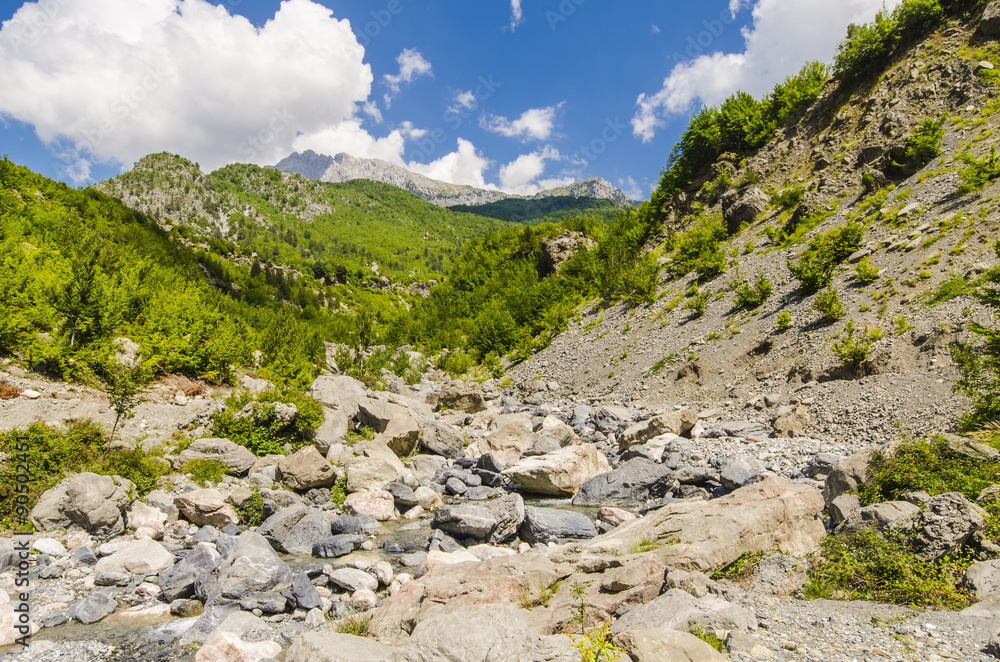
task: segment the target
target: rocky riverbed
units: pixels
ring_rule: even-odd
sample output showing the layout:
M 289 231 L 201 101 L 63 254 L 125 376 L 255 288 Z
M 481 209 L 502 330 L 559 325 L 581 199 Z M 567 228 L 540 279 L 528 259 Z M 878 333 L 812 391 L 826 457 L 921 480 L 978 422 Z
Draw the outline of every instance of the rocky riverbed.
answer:
M 31 513 L 40 533 L 30 536 L 30 617 L 35 631 L 28 649 L 10 645 L 4 658 L 40 660 L 414 660 L 579 660 L 570 635 L 606 622 L 631 660 L 991 660 L 1000 632 L 1000 561 L 983 535 L 980 509 L 959 495 L 923 496 L 863 508 L 851 494 L 871 457 L 870 445 L 823 433 L 825 423 L 814 419 L 824 386 L 813 382 L 739 407 L 654 407 L 577 402 L 539 391 L 527 397 L 476 384 L 430 382 L 414 389 L 390 381 L 390 391 L 372 391 L 346 376 L 318 377 L 311 393 L 323 405 L 326 421 L 311 444 L 289 455 L 258 458 L 229 440 L 206 438 L 207 413 L 219 405 L 208 401 L 175 422 L 192 440 L 182 452 L 165 454 L 176 471 L 141 499 L 127 480 L 78 473 L 44 494 Z M 809 557 L 829 532 L 868 524 L 887 528 L 909 522 L 926 530 L 927 558 L 963 550 L 980 558 L 966 580 L 981 601 L 962 612 L 919 611 L 890 605 L 802 599 Z M 18 600 L 15 545 L 21 539 L 0 543 L 0 628 L 12 645 Z M 213 486 L 195 485 L 183 468 L 197 458 L 222 462 L 229 475 Z M 737 580 L 711 577 L 750 552 L 765 555 L 758 568 Z M 239 513 L 259 494 L 262 520 L 258 526 L 241 525 Z M 990 448 L 953 437 L 960 452 L 988 453 Z M 725 643 L 720 653 L 691 633 L 711 633 Z M 353 636 L 363 626 L 369 638 Z

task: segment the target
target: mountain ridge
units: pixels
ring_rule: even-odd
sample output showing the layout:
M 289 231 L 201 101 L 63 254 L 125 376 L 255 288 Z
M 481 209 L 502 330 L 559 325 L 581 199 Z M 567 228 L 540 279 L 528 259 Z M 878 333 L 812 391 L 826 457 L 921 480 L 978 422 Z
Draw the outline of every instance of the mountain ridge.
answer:
M 334 156 L 319 154 L 311 149 L 303 152 L 294 152 L 274 165 L 274 169 L 329 183 L 341 183 L 357 179 L 364 179 L 386 183 L 411 192 L 439 206 L 472 205 L 488 204 L 509 199 L 536 200 L 557 196 L 586 197 L 609 200 L 620 206 L 631 206 L 635 203 L 622 191 L 606 180 L 595 177 L 563 187 L 546 190 L 530 196 L 512 194 L 497 190 L 476 188 L 472 186 L 447 183 L 424 176 L 383 160 L 361 158 L 342 152 Z

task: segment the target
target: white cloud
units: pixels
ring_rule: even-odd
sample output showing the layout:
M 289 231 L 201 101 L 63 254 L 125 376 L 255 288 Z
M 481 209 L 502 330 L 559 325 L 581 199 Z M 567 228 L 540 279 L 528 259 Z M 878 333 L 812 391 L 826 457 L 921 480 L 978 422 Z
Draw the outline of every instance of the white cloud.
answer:
M 511 17 L 510 28 L 512 31 L 523 22 L 522 0 L 511 0 Z
M 653 187 L 647 179 L 641 183 L 631 176 L 627 176 L 618 180 L 618 187 L 628 195 L 631 200 L 642 200 L 646 198 L 651 194 Z
M 441 181 L 459 184 L 463 184 L 485 189 L 496 190 L 496 185 L 487 184 L 484 178 L 484 171 L 491 163 L 488 159 L 481 155 L 470 141 L 460 138 L 457 141 L 457 150 L 428 164 L 409 163 L 407 167 L 414 172 Z
M 392 99 L 399 94 L 402 83 L 409 84 L 418 77 L 431 74 L 433 66 L 415 49 L 405 49 L 397 58 L 400 68 L 399 74 L 394 75 L 386 74 L 383 78 L 389 89 L 384 98 L 387 106 L 391 104 Z
M 447 107 L 447 113 L 460 113 L 462 109 L 473 110 L 478 106 L 478 99 L 476 95 L 472 90 L 462 91 L 456 93 L 454 99 L 454 105 Z
M 273 163 L 287 155 L 304 136 L 342 136 L 349 139 L 339 152 L 358 145 L 372 152 L 396 150 L 396 136 L 375 140 L 362 129 L 355 113 L 370 95 L 373 76 L 348 22 L 334 18 L 330 9 L 310 0 L 286 0 L 272 19 L 260 28 L 204 0 L 62 0 L 58 3 L 25 3 L 0 31 L 0 114 L 32 125 L 40 139 L 54 151 L 70 144 L 77 157 L 71 173 L 79 180 L 89 179 L 89 163 L 130 164 L 147 153 L 165 150 L 185 155 L 209 170 L 234 161 Z
M 661 30 L 657 25 L 653 24 L 651 26 L 651 33 L 654 34 L 660 34 Z
M 505 136 L 520 138 L 524 140 L 533 139 L 541 141 L 548 140 L 554 131 L 556 113 L 565 102 L 553 106 L 527 110 L 518 119 L 511 121 L 505 117 L 489 115 L 482 118 L 480 124 L 482 129 Z
M 669 117 L 690 111 L 695 102 L 716 106 L 738 89 L 760 96 L 769 92 L 775 83 L 797 72 L 807 60 L 829 61 L 835 53 L 836 45 L 845 37 L 848 24 L 871 21 L 883 5 L 883 0 L 841 0 L 837 2 L 826 0 L 730 0 L 729 8 L 733 15 L 752 4 L 752 26 L 744 29 L 745 50 L 740 53 L 713 52 L 676 65 L 665 79 L 662 89 L 654 94 L 641 94 L 637 100 L 638 110 L 632 121 L 633 132 L 645 142 L 650 140 Z M 887 0 L 886 5 L 891 8 L 901 0 Z M 718 37 L 706 31 L 708 38 Z M 688 43 L 698 43 L 698 36 Z
M 500 188 L 508 192 L 526 195 L 531 195 L 547 188 L 566 185 L 576 180 L 572 178 L 560 179 L 551 178 L 543 181 L 538 181 L 545 171 L 548 161 L 559 161 L 564 159 L 559 151 L 547 145 L 541 150 L 519 156 L 518 158 L 500 168 Z

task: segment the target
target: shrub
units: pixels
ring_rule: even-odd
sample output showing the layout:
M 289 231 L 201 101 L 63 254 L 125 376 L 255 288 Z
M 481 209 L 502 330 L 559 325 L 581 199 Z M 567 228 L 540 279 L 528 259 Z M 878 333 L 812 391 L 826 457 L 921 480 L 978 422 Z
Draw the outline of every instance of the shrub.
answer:
M 799 282 L 800 289 L 807 293 L 815 292 L 831 284 L 833 279 L 836 265 L 817 253 L 808 253 L 800 259 L 799 264 L 795 264 L 790 261 L 786 264 L 788 268 Z
M 706 307 L 711 297 L 711 291 L 705 290 L 693 296 L 685 303 L 684 308 L 691 311 L 691 317 L 696 319 L 702 317 L 706 311 Z
M 201 459 L 200 458 L 189 461 L 184 468 L 186 473 L 198 484 L 205 488 L 210 483 L 219 483 L 227 473 L 227 467 L 222 463 L 216 460 Z
M 948 118 L 947 113 L 937 120 L 927 118 L 914 128 L 908 138 L 905 156 L 908 165 L 920 169 L 941 154 L 944 131 L 944 125 Z
M 339 506 L 343 504 L 346 499 L 347 493 L 347 477 L 346 474 L 338 479 L 331 488 L 330 492 L 331 496 L 331 502 Z
M 882 536 L 876 531 L 870 529 L 844 536 L 828 536 L 823 539 L 821 555 L 810 572 L 810 578 L 805 588 L 806 596 L 810 598 L 842 598 L 961 609 L 971 603 L 969 596 L 957 590 L 954 585 L 961 579 L 966 564 L 946 561 L 930 562 L 915 556 L 904 539 L 897 535 Z
M 263 499 L 258 488 L 255 487 L 251 496 L 244 504 L 236 508 L 239 520 L 244 526 L 258 526 L 263 520 Z
M 967 165 L 959 171 L 959 175 L 962 185 L 959 190 L 960 195 L 983 190 L 993 180 L 1000 177 L 1000 161 L 997 157 L 995 146 L 991 148 L 989 157 L 978 159 L 969 152 L 960 153 L 957 158 Z
M 857 79 L 887 65 L 900 48 L 920 38 L 939 24 L 944 18 L 944 11 L 937 0 L 904 0 L 891 13 L 884 9 L 878 13 L 872 23 L 861 25 L 851 24 L 848 28 L 847 38 L 839 45 L 834 64 L 834 75 L 842 79 Z
M 789 261 L 788 268 L 800 282 L 800 288 L 807 292 L 814 292 L 830 284 L 837 265 L 859 249 L 864 233 L 864 227 L 852 221 L 815 237 L 810 241 L 808 249 L 797 265 Z
M 4 381 L 0 381 L 0 400 L 12 400 L 18 398 L 23 393 L 23 389 Z
M 792 324 L 792 318 L 790 313 L 786 311 L 782 311 L 777 317 L 776 324 L 776 330 L 783 333 L 791 328 Z
M 821 314 L 821 321 L 828 324 L 832 323 L 841 319 L 845 316 L 846 312 L 839 298 L 837 290 L 833 288 L 829 288 L 818 293 L 812 307 Z
M 255 395 L 245 391 L 236 392 L 226 400 L 226 408 L 213 414 L 211 418 L 211 429 L 214 436 L 228 439 L 246 447 L 259 456 L 285 453 L 284 444 L 289 443 L 295 448 L 309 443 L 311 434 L 319 427 L 323 420 L 322 406 L 310 397 L 294 389 L 288 387 L 269 389 Z M 298 415 L 290 422 L 281 421 L 274 415 L 277 403 L 292 404 L 298 409 Z
M 773 286 L 764 273 L 758 272 L 757 276 L 752 284 L 742 279 L 735 281 L 731 284 L 735 292 L 735 302 L 738 307 L 751 309 L 755 309 L 762 305 L 771 294 L 773 290 Z
M 148 455 L 140 447 L 130 450 L 109 452 L 102 462 L 91 470 L 104 475 L 117 475 L 129 480 L 135 485 L 137 495 L 141 497 L 156 489 L 159 478 L 169 473 L 170 469 L 166 463 Z
M 705 185 L 702 190 L 702 194 L 708 204 L 715 204 L 727 190 L 731 189 L 731 176 L 728 170 L 722 170 L 718 176 L 713 180 Z
M 876 336 L 867 329 L 862 332 L 857 332 L 852 319 L 846 326 L 844 334 L 838 341 L 834 342 L 831 348 L 833 352 L 840 360 L 842 365 L 851 369 L 858 370 L 871 354 L 872 346 Z
M 770 197 L 770 203 L 785 210 L 789 210 L 798 206 L 801 201 L 804 194 L 804 189 L 799 186 L 789 188 L 785 189 L 779 193 L 773 193 Z
M 688 230 L 675 238 L 672 270 L 675 277 L 680 277 L 692 272 L 697 273 L 701 282 L 709 281 L 725 271 L 726 257 L 722 245 L 729 235 L 721 215 L 717 215 L 699 220 Z
M 856 279 L 860 282 L 866 285 L 877 282 L 880 276 L 880 270 L 871 265 L 870 258 L 866 256 L 856 266 L 854 274 Z

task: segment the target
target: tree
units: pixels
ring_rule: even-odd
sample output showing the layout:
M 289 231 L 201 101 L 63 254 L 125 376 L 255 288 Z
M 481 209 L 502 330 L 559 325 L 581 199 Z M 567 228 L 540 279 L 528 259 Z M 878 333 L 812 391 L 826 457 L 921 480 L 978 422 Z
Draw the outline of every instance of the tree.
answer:
M 971 324 L 970 329 L 984 341 L 979 344 L 958 343 L 952 346 L 952 354 L 962 371 L 962 375 L 953 388 L 972 400 L 973 410 L 964 416 L 961 422 L 962 429 L 975 429 L 983 424 L 1000 418 L 1000 329 Z M 995 311 L 1000 311 L 1000 267 L 996 267 L 985 274 L 981 285 L 975 296 Z M 993 247 L 1000 257 L 1000 240 Z
M 107 393 L 109 404 L 116 415 L 109 441 L 109 445 L 114 439 L 114 436 L 121 421 L 131 418 L 134 414 L 135 407 L 143 401 L 143 394 L 149 382 L 149 374 L 139 355 L 133 361 L 113 359 L 108 370 Z

